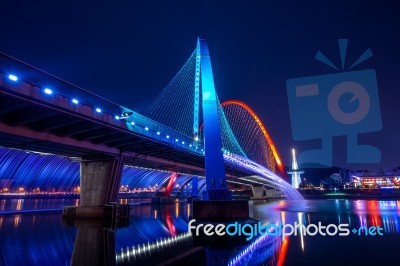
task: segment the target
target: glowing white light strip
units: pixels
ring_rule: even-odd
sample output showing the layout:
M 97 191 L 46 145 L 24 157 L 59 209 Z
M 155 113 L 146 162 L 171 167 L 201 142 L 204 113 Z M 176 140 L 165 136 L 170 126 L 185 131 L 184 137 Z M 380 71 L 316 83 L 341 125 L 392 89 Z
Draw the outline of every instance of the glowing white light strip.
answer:
M 137 257 L 149 255 L 153 252 L 157 252 L 161 250 L 166 247 L 178 244 L 180 242 L 189 239 L 192 233 L 188 232 L 187 233 L 181 234 L 177 236 L 165 238 L 158 240 L 152 243 L 148 242 L 147 245 L 143 243 L 142 245 L 138 244 L 136 248 L 135 248 L 134 244 L 131 248 L 127 247 L 125 252 L 121 247 L 121 252 L 118 254 L 116 254 L 116 263 L 128 261 L 131 259 L 135 260 Z

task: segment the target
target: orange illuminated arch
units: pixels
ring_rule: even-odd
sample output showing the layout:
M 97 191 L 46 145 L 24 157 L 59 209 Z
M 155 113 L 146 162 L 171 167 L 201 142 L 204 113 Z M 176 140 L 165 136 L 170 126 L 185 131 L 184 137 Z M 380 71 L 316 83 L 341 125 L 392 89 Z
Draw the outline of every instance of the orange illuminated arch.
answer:
M 261 130 L 269 145 L 279 169 L 284 176 L 285 172 L 279 155 L 275 145 L 266 128 L 260 119 L 254 111 L 246 104 L 241 101 L 235 100 L 228 100 L 221 103 L 221 107 L 223 107 L 229 105 L 237 105 L 245 109 L 252 117 L 256 122 Z

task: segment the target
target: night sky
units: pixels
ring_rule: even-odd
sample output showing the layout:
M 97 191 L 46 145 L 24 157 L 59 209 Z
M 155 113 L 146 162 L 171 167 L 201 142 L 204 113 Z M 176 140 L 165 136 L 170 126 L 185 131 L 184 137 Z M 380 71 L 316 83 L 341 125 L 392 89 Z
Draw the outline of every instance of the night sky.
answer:
M 180 69 L 195 48 L 197 35 L 206 38 L 209 45 L 217 92 L 221 100 L 238 99 L 247 103 L 258 113 L 267 127 L 285 163 L 290 165 L 290 148 L 295 147 L 300 151 L 315 147 L 316 141 L 295 142 L 292 137 L 286 86 L 286 80 L 292 78 L 328 74 L 337 72 L 313 58 L 319 49 L 337 65 L 341 65 L 337 39 L 349 39 L 346 63 L 354 62 L 367 48 L 371 48 L 373 57 L 356 67 L 357 70 L 376 69 L 383 126 L 383 131 L 361 135 L 360 141 L 378 147 L 382 152 L 382 163 L 367 165 L 346 165 L 351 168 L 360 167 L 376 170 L 380 168 L 387 169 L 399 166 L 400 140 L 399 104 L 400 64 L 400 9 L 398 4 L 389 4 L 382 1 L 167 1 L 25 1 L 1 1 L 0 16 L 0 50 L 30 64 L 140 113 L 144 111 Z M 345 166 L 345 137 L 335 137 L 334 142 L 334 165 Z

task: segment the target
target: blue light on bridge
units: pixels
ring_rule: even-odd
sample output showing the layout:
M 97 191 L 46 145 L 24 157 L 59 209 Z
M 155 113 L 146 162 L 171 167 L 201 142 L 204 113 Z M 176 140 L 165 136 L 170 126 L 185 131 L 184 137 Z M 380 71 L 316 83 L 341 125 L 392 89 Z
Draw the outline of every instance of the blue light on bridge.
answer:
M 125 119 L 131 116 L 132 116 L 133 112 L 123 112 L 120 117 L 120 119 Z
M 7 76 L 9 77 L 8 78 L 13 81 L 18 81 L 18 77 L 12 74 L 11 74 Z
M 171 137 L 168 135 L 165 137 L 168 139 Z
M 145 127 L 145 130 L 148 131 L 150 129 L 147 127 Z
M 77 104 L 80 102 L 76 99 L 72 99 L 72 103 Z
M 175 141 L 178 142 L 179 141 L 176 137 Z
M 100 108 L 96 108 L 96 112 L 99 113 L 103 112 L 102 111 Z
M 116 120 L 119 120 L 120 118 L 117 114 L 115 117 Z
M 199 139 L 196 135 L 195 140 L 196 141 L 200 140 Z
M 157 135 L 160 135 L 161 134 L 160 131 L 157 131 Z
M 185 144 L 184 140 L 183 142 L 182 140 L 182 144 Z
M 51 95 L 53 92 L 51 89 L 47 88 L 45 88 L 44 91 L 46 94 Z
M 135 124 L 135 122 L 132 121 L 131 124 L 133 127 Z

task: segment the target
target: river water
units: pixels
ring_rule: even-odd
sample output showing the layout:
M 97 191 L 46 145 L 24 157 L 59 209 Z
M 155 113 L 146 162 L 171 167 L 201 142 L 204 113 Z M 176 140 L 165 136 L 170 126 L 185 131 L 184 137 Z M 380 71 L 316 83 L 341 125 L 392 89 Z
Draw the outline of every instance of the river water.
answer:
M 190 204 L 179 202 L 169 205 L 155 206 L 141 201 L 123 202 L 132 204 L 130 223 L 126 226 L 117 228 L 105 228 L 100 224 L 89 221 L 82 221 L 75 223 L 63 221 L 61 217 L 62 206 L 73 206 L 79 204 L 79 200 L 73 199 L 0 199 L 0 265 L 156 265 L 348 265 L 398 265 L 398 246 L 400 242 L 400 201 L 356 200 L 314 200 L 294 201 L 250 202 L 250 215 L 270 230 L 268 234 L 258 234 L 245 243 L 220 246 L 212 243 L 197 245 L 193 244 L 193 236 L 187 233 L 192 209 Z M 296 236 L 278 236 L 278 228 L 284 225 L 304 224 Z M 324 226 L 331 225 L 329 233 L 324 236 L 318 233 L 312 236 L 307 234 L 315 231 L 312 224 Z M 334 235 L 336 227 L 341 224 L 350 231 L 348 235 L 339 236 L 339 231 Z M 285 232 L 289 233 L 291 228 L 287 227 Z

